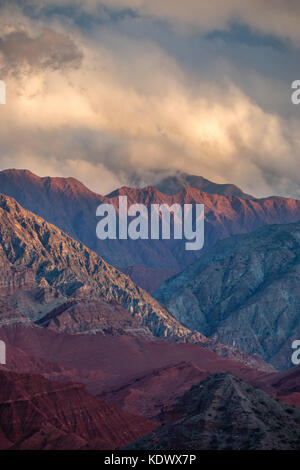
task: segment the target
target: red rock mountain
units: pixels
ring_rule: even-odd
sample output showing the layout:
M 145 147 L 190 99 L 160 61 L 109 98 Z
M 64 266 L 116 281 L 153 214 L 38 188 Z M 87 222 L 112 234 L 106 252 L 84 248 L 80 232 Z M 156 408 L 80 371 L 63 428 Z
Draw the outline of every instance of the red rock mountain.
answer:
M 113 301 L 108 303 L 103 300 L 73 299 L 59 305 L 35 322 L 38 325 L 52 329 L 62 333 L 77 334 L 80 330 L 81 334 L 85 332 L 89 333 L 99 331 L 104 333 L 109 332 L 116 335 L 126 332 L 133 334 L 136 333 L 147 336 L 152 336 L 150 331 L 147 327 L 143 327 L 138 319 L 133 316 L 119 304 Z
M 8 448 L 34 450 L 45 449 L 49 450 L 70 449 L 114 449 L 124 445 L 147 433 L 155 427 L 155 423 L 138 416 L 131 415 L 112 405 L 87 393 L 83 385 L 50 381 L 39 375 L 19 374 L 9 371 L 0 370 L 0 449 Z
M 19 323 L 12 325 L 1 325 L 0 330 L 0 337 L 7 345 L 7 367 L 17 371 L 26 371 L 45 375 L 49 378 L 64 380 L 78 381 L 86 384 L 88 391 L 96 395 L 107 393 L 112 397 L 112 392 L 121 389 L 126 390 L 125 396 L 132 393 L 144 393 L 151 390 L 152 397 L 148 396 L 149 407 L 153 408 L 152 403 L 158 403 L 159 394 L 168 401 L 167 394 L 174 395 L 174 387 L 168 384 L 168 380 L 177 386 L 177 394 L 193 383 L 193 377 L 214 372 L 228 371 L 250 382 L 269 376 L 270 372 L 257 370 L 252 367 L 219 356 L 215 353 L 195 344 L 183 343 L 175 343 L 139 335 L 123 334 L 116 335 L 110 332 L 98 332 L 90 335 L 84 334 L 71 335 L 58 333 L 54 331 L 35 326 Z M 141 412 L 140 405 L 137 401 L 135 413 Z M 123 405 L 121 401 L 117 398 L 117 404 Z M 159 377 L 163 377 L 160 387 Z
M 160 368 L 148 373 L 142 374 L 133 378 L 119 387 L 113 388 L 99 395 L 104 399 L 120 407 L 130 413 L 137 413 L 148 418 L 155 418 L 155 420 L 163 420 L 165 412 L 172 407 L 181 396 L 195 384 L 205 379 L 209 373 L 207 370 L 202 369 L 191 362 L 182 361 L 182 362 Z
M 110 332 L 103 333 L 99 332 L 91 335 L 75 335 L 59 334 L 54 331 L 30 325 L 19 324 L 0 326 L 0 338 L 7 344 L 7 364 L 2 369 L 41 375 L 51 380 L 67 382 L 79 382 L 85 384 L 88 391 L 122 408 L 128 412 L 163 421 L 164 415 L 189 388 L 212 373 L 226 371 L 238 376 L 246 382 L 260 387 L 271 395 L 298 406 L 295 399 L 300 393 L 300 369 L 296 368 L 284 374 L 259 371 L 227 359 L 222 358 L 212 352 L 192 344 L 170 343 L 152 338 L 128 334 L 116 335 Z

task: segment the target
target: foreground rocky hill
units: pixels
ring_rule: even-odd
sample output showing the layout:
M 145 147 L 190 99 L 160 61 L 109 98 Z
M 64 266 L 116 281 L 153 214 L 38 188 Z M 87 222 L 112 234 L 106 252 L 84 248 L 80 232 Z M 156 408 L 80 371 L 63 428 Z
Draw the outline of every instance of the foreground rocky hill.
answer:
M 193 386 L 177 403 L 168 414 L 169 423 L 126 447 L 126 449 L 135 450 L 145 449 L 150 450 L 222 450 L 226 449 L 243 450 L 279 450 L 300 450 L 300 410 L 291 406 L 275 400 L 263 391 L 256 388 L 229 374 L 223 373 L 209 376 L 205 381 Z
M 250 354 L 257 353 L 265 360 L 280 368 L 291 367 L 292 341 L 300 338 L 300 320 L 299 316 L 300 302 L 299 284 L 300 280 L 300 222 L 295 224 L 266 226 L 253 233 L 228 239 L 218 243 L 209 253 L 178 275 L 163 283 L 155 295 L 177 319 L 189 327 L 226 344 L 234 344 L 237 348 Z

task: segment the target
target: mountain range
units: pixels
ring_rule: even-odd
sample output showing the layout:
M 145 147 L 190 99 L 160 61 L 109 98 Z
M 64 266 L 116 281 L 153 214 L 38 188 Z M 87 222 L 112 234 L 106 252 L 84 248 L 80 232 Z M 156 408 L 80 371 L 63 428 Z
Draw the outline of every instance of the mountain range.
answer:
M 218 342 L 209 340 L 199 332 L 190 330 L 177 320 L 161 305 L 145 291 L 137 286 L 124 274 L 105 262 L 102 258 L 51 224 L 21 207 L 14 199 L 0 194 L 0 262 L 2 268 L 0 274 L 0 298 L 4 304 L 2 321 L 11 322 L 18 320 L 27 321 L 62 332 L 75 333 L 87 333 L 112 328 L 113 330 L 124 329 L 134 334 L 151 335 L 158 337 L 168 338 L 173 341 L 195 342 L 213 350 L 226 357 L 233 357 L 238 361 L 265 369 L 267 365 L 258 357 L 242 354 L 235 348 L 223 346 Z M 5 304 L 9 307 L 6 311 Z
M 53 225 L 21 207 L 13 198 L 0 195 L 0 253 L 2 269 L 0 279 L 0 297 L 6 302 L 2 310 L 2 320 L 11 321 L 15 318 L 32 321 L 41 326 L 69 333 L 88 332 L 111 328 L 115 330 L 121 329 L 178 340 L 198 342 L 226 357 L 234 357 L 233 349 L 252 355 L 258 354 L 266 361 L 280 368 L 291 367 L 289 351 L 292 339 L 297 339 L 299 327 L 297 312 L 297 256 L 295 250 L 293 255 L 290 244 L 297 246 L 297 224 L 272 226 L 267 225 L 254 233 L 245 222 L 244 229 L 251 231 L 247 235 L 227 238 L 209 250 L 205 249 L 201 256 L 178 275 L 168 270 L 173 276 L 159 287 L 155 294 L 157 301 L 131 281 L 129 277 L 107 263 L 95 253 Z M 64 197 L 68 207 L 72 199 L 80 206 L 80 201 L 97 196 L 74 179 L 50 178 L 40 178 L 26 171 L 9 170 L 1 173 L 6 192 L 10 183 L 15 188 L 25 188 L 23 192 L 32 204 L 35 196 L 37 204 L 44 200 L 46 208 L 51 196 L 56 195 L 55 211 L 64 206 L 61 201 Z M 165 196 L 152 188 L 141 190 L 123 188 L 110 195 L 110 200 L 114 201 L 118 195 L 126 194 L 130 202 L 142 202 L 148 205 L 154 200 L 160 202 L 165 201 Z M 231 202 L 285 204 L 285 217 L 296 218 L 298 201 L 275 198 L 268 200 L 241 199 L 234 196 L 227 197 L 202 193 L 204 199 L 210 197 L 223 198 L 227 204 Z M 158 284 L 164 278 L 157 276 L 155 268 L 133 266 L 123 269 L 137 279 L 147 270 L 143 280 L 146 284 L 149 271 Z M 195 201 L 202 190 L 186 187 L 183 202 Z M 236 351 L 236 359 L 248 363 L 248 359 Z M 264 221 L 270 224 L 270 213 L 264 212 Z M 34 192 L 27 188 L 29 180 L 33 185 Z M 36 196 L 36 184 L 41 192 Z M 183 191 L 175 196 L 183 197 Z
M 185 251 L 185 240 L 98 240 L 95 233 L 97 223 L 96 210 L 99 205 L 105 203 L 113 204 L 118 213 L 119 196 L 127 196 L 128 204 L 141 203 L 148 207 L 152 204 L 183 204 L 196 203 L 205 205 L 205 249 L 211 247 L 219 240 L 237 234 L 250 232 L 266 224 L 297 222 L 300 218 L 300 201 L 279 197 L 273 197 L 261 199 L 248 198 L 239 190 L 220 190 L 219 185 L 209 182 L 201 184 L 201 177 L 191 177 L 197 187 L 182 185 L 177 186 L 180 192 L 170 195 L 166 194 L 151 186 L 140 189 L 124 187 L 104 196 L 92 192 L 81 183 L 73 178 L 41 178 L 26 170 L 5 170 L 0 173 L 0 192 L 16 199 L 22 207 L 40 216 L 56 226 L 97 253 L 107 262 L 123 270 L 134 267 L 144 267 L 144 274 L 149 267 L 151 270 L 143 286 L 153 290 L 149 280 L 153 275 L 153 269 L 158 270 L 159 279 L 166 279 L 170 272 L 178 272 L 194 261 L 197 256 L 202 256 L 202 252 Z M 208 187 L 224 194 L 205 192 Z M 166 190 L 166 179 L 160 188 L 166 192 L 174 192 Z M 189 177 L 185 176 L 184 181 L 189 182 Z M 172 183 L 176 184 L 176 177 Z
M 160 191 L 156 188 L 122 188 L 106 196 L 96 195 L 72 178 L 40 178 L 27 171 L 9 170 L 0 173 L 0 193 L 0 206 L 0 337 L 7 345 L 7 365 L 0 368 L 7 395 L 11 396 L 10 408 L 5 397 L 0 402 L 0 441 L 2 448 L 28 449 L 47 448 L 113 448 L 125 446 L 139 438 L 130 448 L 176 448 L 190 441 L 194 449 L 203 448 L 297 448 L 298 440 L 290 433 L 285 440 L 277 424 L 281 420 L 284 428 L 298 426 L 298 415 L 294 407 L 300 404 L 300 371 L 297 367 L 279 373 L 273 368 L 286 369 L 291 367 L 291 340 L 298 339 L 299 329 L 297 288 L 300 242 L 300 201 L 281 198 L 254 199 L 233 185 L 216 185 L 203 178 L 179 174 L 161 181 Z M 98 243 L 95 234 L 97 205 L 109 201 L 117 208 L 119 195 L 126 195 L 130 204 L 135 203 L 205 203 L 207 244 L 198 256 L 187 254 L 180 239 L 143 245 L 143 240 L 112 244 Z M 72 401 L 67 416 L 61 414 L 65 401 Z M 44 425 L 41 420 L 47 402 L 48 409 Z M 264 412 L 269 417 L 263 426 L 260 417 Z M 196 432 L 190 434 L 191 423 L 197 423 Z M 152 435 L 139 439 L 156 427 Z M 109 422 L 106 417 L 109 413 L 114 418 Z M 106 262 L 111 257 L 116 266 Z M 215 404 L 222 413 L 215 414 Z M 37 389 L 45 390 L 40 398 Z M 28 426 L 21 428 L 24 419 Z M 155 291 L 155 298 L 148 293 Z

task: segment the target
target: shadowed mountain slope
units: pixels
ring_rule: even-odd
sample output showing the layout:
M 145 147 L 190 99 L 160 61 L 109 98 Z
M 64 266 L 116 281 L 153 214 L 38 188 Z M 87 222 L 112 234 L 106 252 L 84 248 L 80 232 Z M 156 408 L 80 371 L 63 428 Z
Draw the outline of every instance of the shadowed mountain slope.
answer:
M 156 298 L 181 322 L 194 329 L 225 344 L 234 344 L 237 348 L 250 354 L 257 353 L 265 360 L 280 368 L 292 367 L 292 341 L 300 338 L 300 319 L 299 315 L 300 303 L 300 222 L 295 224 L 266 226 L 253 233 L 221 241 L 208 253 L 181 273 L 162 284 L 155 294 Z
M 133 450 L 141 449 L 154 450 L 207 450 L 228 449 L 241 450 L 300 449 L 300 410 L 275 400 L 264 392 L 245 383 L 241 380 L 229 374 L 223 374 L 210 375 L 205 381 L 193 386 L 177 403 L 169 413 L 170 423 L 165 425 L 125 448 Z

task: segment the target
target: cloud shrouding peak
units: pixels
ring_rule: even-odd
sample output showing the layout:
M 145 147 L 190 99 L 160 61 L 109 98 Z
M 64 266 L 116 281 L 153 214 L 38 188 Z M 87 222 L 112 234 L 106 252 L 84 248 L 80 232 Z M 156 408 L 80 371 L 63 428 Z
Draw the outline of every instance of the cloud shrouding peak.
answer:
M 296 170 L 299 158 L 300 144 L 298 137 L 299 119 L 282 115 L 282 110 L 261 105 L 260 92 L 248 94 L 240 77 L 245 76 L 256 91 L 256 83 L 274 85 L 268 77 L 237 67 L 237 57 L 214 55 L 219 46 L 199 38 L 202 51 L 191 51 L 191 56 L 184 60 L 170 50 L 183 45 L 189 38 L 181 32 L 161 32 L 161 40 L 140 33 L 138 38 L 130 33 L 152 17 L 194 26 L 206 32 L 219 28 L 229 28 L 231 20 L 240 19 L 261 30 L 291 38 L 294 20 L 289 23 L 291 29 L 289 33 L 276 32 L 277 24 L 271 13 L 268 17 L 271 26 L 261 25 L 259 18 L 268 2 L 260 2 L 261 14 L 257 16 L 258 6 L 254 2 L 242 8 L 240 2 L 209 2 L 209 7 L 200 9 L 198 1 L 183 2 L 154 2 L 113 0 L 109 2 L 77 1 L 71 6 L 79 18 L 84 10 L 94 15 L 93 26 L 87 29 L 85 23 L 70 17 L 67 22 L 62 10 L 26 16 L 22 8 L 3 2 L 0 23 L 0 75 L 7 83 L 7 105 L 0 107 L 0 167 L 26 167 L 40 175 L 75 176 L 92 189 L 104 194 L 120 185 L 129 184 L 136 177 L 147 184 L 156 172 L 172 169 L 200 175 L 219 183 L 232 182 L 241 187 L 247 192 L 261 196 L 272 194 L 300 196 L 300 178 Z M 132 7 L 140 16 L 115 23 L 96 20 L 98 8 L 105 3 L 111 8 L 118 9 Z M 40 11 L 47 6 L 67 6 L 69 1 L 38 2 Z M 282 26 L 296 8 L 296 3 L 290 1 L 290 8 L 282 17 Z M 190 65 L 198 62 L 200 52 L 208 60 L 196 68 Z M 248 46 L 241 49 L 251 54 L 256 50 Z M 277 0 L 275 9 L 278 13 L 283 3 Z M 276 89 L 282 90 L 282 86 L 274 77 Z M 287 83 L 287 110 L 289 106 L 289 83 Z M 152 28 L 160 28 L 160 24 L 153 23 Z M 29 1 L 28 5 L 34 6 L 37 2 Z

